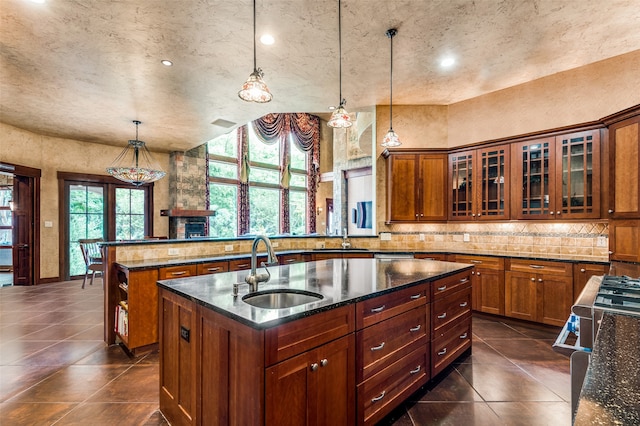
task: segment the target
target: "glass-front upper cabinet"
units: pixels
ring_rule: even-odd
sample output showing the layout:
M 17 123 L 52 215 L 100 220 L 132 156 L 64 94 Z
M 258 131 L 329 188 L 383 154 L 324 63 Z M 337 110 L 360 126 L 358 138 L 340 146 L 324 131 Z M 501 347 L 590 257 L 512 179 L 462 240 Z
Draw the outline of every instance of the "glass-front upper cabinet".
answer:
M 449 220 L 497 220 L 509 218 L 509 149 L 507 144 L 498 146 L 450 154 L 449 159 L 449 207 Z
M 514 181 L 517 189 L 514 193 L 515 219 L 555 219 L 598 218 L 600 214 L 600 130 L 593 130 L 514 144 L 512 154 L 516 163 Z

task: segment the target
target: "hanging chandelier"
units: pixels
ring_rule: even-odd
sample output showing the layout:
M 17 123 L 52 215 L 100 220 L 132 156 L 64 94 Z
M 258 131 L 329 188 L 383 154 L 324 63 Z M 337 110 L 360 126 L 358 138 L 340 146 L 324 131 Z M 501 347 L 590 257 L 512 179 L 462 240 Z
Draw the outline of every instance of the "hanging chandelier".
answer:
M 256 53 L 256 1 L 254 0 L 253 3 L 253 53 L 254 69 L 247 80 L 242 86 L 241 90 L 238 92 L 238 96 L 243 100 L 249 102 L 264 103 L 272 101 L 272 95 L 263 79 L 263 73 L 261 69 L 257 68 Z
M 393 38 L 397 33 L 397 29 L 392 28 L 386 31 L 386 36 L 390 39 L 391 49 L 390 74 L 390 103 L 389 107 L 390 111 L 390 127 L 388 131 L 385 135 L 381 144 L 382 147 L 388 148 L 393 147 L 397 147 L 401 145 L 401 143 L 397 135 L 394 131 L 392 125 L 392 107 L 393 103 L 392 99 L 393 87 Z
M 340 128 L 347 128 L 352 126 L 352 122 L 348 112 L 345 109 L 346 101 L 342 96 L 342 68 L 341 63 L 342 59 L 341 50 L 341 1 L 338 0 L 338 15 L 339 55 L 339 92 L 340 98 L 339 105 L 333 112 L 328 123 L 329 127 Z
M 106 170 L 112 176 L 120 180 L 137 186 L 156 181 L 164 177 L 166 173 L 156 165 L 148 149 L 143 141 L 138 140 L 138 127 L 141 122 L 137 120 L 132 121 L 136 126 L 136 136 L 135 140 L 129 140 L 127 146 Z M 127 162 L 130 158 L 132 162 Z

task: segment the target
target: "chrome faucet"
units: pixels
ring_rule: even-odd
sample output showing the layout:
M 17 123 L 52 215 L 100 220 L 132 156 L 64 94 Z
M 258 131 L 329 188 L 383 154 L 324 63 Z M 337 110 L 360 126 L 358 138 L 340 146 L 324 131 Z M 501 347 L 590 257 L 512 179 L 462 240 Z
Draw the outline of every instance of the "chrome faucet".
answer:
M 347 239 L 347 228 L 343 228 L 343 239 L 341 244 L 342 248 L 342 249 L 346 249 L 350 247 L 351 245 L 351 244 Z
M 266 266 L 274 266 L 278 264 L 278 262 L 273 250 L 270 240 L 265 235 L 257 235 L 253 242 L 251 256 L 251 274 L 245 277 L 245 282 L 249 285 L 251 293 L 258 290 L 258 283 L 270 281 L 270 274 Z M 268 258 L 266 263 L 262 262 L 261 266 L 265 268 L 266 272 L 259 274 L 256 272 L 257 266 L 257 248 L 260 241 L 264 241 L 267 251 Z

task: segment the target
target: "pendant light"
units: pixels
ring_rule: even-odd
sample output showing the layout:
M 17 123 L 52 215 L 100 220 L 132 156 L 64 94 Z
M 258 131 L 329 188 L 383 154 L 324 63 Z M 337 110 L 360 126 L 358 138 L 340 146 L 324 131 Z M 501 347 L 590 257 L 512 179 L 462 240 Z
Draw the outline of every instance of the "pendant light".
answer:
M 272 101 L 272 95 L 263 79 L 263 73 L 261 69 L 257 68 L 256 53 L 256 1 L 253 0 L 253 53 L 254 69 L 247 80 L 242 86 L 241 90 L 238 92 L 238 96 L 243 100 L 249 102 L 264 103 Z
M 342 58 L 341 51 L 341 0 L 338 0 L 338 20 L 339 50 L 339 92 L 340 97 L 339 106 L 334 110 L 328 123 L 329 127 L 340 128 L 347 128 L 352 126 L 351 118 L 345 108 L 346 101 L 342 96 L 342 69 L 341 62 Z
M 390 111 L 390 127 L 388 131 L 385 135 L 381 144 L 382 147 L 388 148 L 393 147 L 397 147 L 401 145 L 401 143 L 397 135 L 393 130 L 392 125 L 392 107 L 393 103 L 392 98 L 393 88 L 393 38 L 397 33 L 397 29 L 392 28 L 386 31 L 386 36 L 390 39 L 391 49 L 390 74 L 390 103 L 389 107 Z
M 157 166 L 151 156 L 151 154 L 147 148 L 145 142 L 138 140 L 138 127 L 141 122 L 137 120 L 132 121 L 136 126 L 136 136 L 135 140 L 129 140 L 127 146 L 114 161 L 111 167 L 105 169 L 109 174 L 122 181 L 138 186 L 158 180 L 165 176 L 165 172 Z M 131 163 L 127 162 L 127 158 L 131 158 Z

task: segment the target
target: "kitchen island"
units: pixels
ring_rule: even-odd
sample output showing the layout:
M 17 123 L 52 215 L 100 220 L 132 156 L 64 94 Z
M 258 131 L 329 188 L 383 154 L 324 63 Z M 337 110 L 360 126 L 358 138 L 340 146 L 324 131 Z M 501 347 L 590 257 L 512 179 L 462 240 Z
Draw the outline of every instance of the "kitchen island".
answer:
M 413 259 L 334 259 L 268 268 L 272 278 L 258 290 L 308 292 L 320 295 L 320 299 L 292 307 L 270 309 L 253 306 L 243 300 L 249 290 L 242 284 L 238 296 L 233 297 L 233 284 L 244 283 L 245 271 L 159 281 L 160 351 L 160 409 L 172 424 L 374 424 L 471 347 L 471 297 L 470 276 L 473 265 Z

